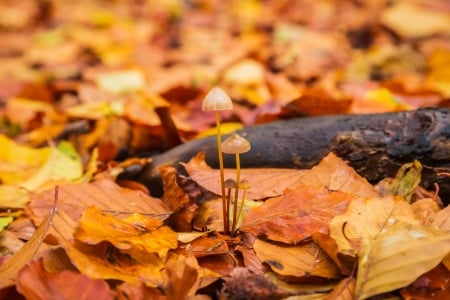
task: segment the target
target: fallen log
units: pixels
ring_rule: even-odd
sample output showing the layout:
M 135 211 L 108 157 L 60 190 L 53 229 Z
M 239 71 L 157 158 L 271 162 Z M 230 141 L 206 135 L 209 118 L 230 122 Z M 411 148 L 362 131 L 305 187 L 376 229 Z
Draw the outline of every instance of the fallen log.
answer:
M 246 168 L 252 167 L 303 168 L 310 168 L 317 164 L 325 155 L 332 151 L 345 160 L 361 175 L 374 183 L 386 177 L 394 176 L 400 166 L 417 158 L 423 165 L 422 186 L 433 189 L 433 183 L 439 183 L 440 195 L 445 203 L 450 203 L 450 177 L 437 175 L 441 172 L 450 172 L 450 110 L 445 108 L 427 108 L 414 111 L 364 115 L 339 115 L 289 119 L 245 128 L 237 132 L 249 140 L 252 146 L 251 151 L 241 156 L 241 167 Z M 154 157 L 151 165 L 138 175 L 138 180 L 148 186 L 152 194 L 157 196 L 161 194 L 161 180 L 157 167 L 166 164 L 171 164 L 180 169 L 179 162 L 187 162 L 200 151 L 206 151 L 206 162 L 214 168 L 218 168 L 217 143 L 215 136 L 188 142 Z M 225 155 L 224 167 L 234 167 L 234 156 Z

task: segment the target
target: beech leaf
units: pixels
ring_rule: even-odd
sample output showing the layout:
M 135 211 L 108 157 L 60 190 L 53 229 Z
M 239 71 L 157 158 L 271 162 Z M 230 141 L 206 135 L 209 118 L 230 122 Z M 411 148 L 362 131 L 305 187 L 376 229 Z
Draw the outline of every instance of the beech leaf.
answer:
M 318 231 L 326 233 L 330 222 L 335 216 L 341 214 L 345 209 L 347 205 L 355 196 L 339 191 L 323 191 L 319 192 L 314 188 L 309 189 L 305 188 L 289 192 L 280 197 L 269 199 L 262 205 L 249 210 L 241 226 L 241 231 L 247 232 L 273 240 L 290 244 L 294 244 L 310 237 L 313 233 Z
M 344 279 L 333 289 L 334 290 L 323 299 L 325 300 L 352 300 L 354 299 L 354 295 L 356 280 L 352 277 L 348 277 Z
M 435 267 L 449 253 L 450 245 L 450 234 L 441 231 L 433 228 L 426 228 L 420 225 L 410 224 L 402 222 L 397 223 L 385 229 L 373 239 L 367 237 L 362 240 L 361 249 L 358 258 L 359 261 L 356 284 L 355 299 L 366 299 L 371 296 L 394 290 L 400 288 L 409 284 L 421 275 Z
M 372 239 L 380 233 L 380 231 L 400 220 L 405 223 L 414 224 L 419 224 L 419 220 L 416 220 L 413 212 L 409 204 L 400 197 L 388 196 L 380 198 L 358 198 L 349 203 L 344 213 L 333 218 L 330 225 L 330 236 L 336 240 L 340 252 L 345 254 L 354 256 L 359 250 L 359 245 L 362 238 L 367 238 Z
M 297 277 L 314 276 L 328 278 L 338 278 L 342 276 L 337 267 L 329 257 L 315 243 L 311 242 L 304 245 L 294 246 L 284 246 L 262 241 L 263 240 L 257 239 L 254 244 L 253 247 L 259 259 L 263 262 L 269 265 L 274 272 L 282 276 Z
M 160 258 L 165 257 L 168 251 L 177 247 L 177 234 L 168 227 L 163 225 L 162 220 L 156 220 L 140 216 L 140 224 L 133 224 L 128 220 L 120 220 L 111 215 L 104 214 L 97 207 L 89 207 L 83 213 L 79 221 L 79 226 L 73 236 L 78 240 L 88 244 L 94 245 L 104 241 L 108 241 L 119 249 L 133 251 L 142 251 L 148 253 L 157 253 Z
M 45 270 L 42 259 L 30 263 L 21 270 L 18 277 L 17 290 L 28 299 L 33 300 L 56 299 L 89 300 L 87 299 L 105 300 L 114 299 L 115 293 L 109 287 L 105 281 L 98 279 L 92 279 L 82 274 L 69 270 L 65 270 L 59 273 L 51 273 Z

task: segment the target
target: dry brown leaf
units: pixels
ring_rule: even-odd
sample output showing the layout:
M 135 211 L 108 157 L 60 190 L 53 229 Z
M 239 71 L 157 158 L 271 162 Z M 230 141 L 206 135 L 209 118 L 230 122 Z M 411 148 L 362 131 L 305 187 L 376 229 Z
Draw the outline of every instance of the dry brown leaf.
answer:
M 229 249 L 226 240 L 219 236 L 215 237 L 200 237 L 196 239 L 190 243 L 185 247 L 185 252 L 190 255 L 197 257 L 201 257 L 211 255 L 219 254 L 228 253 Z
M 355 299 L 366 299 L 371 296 L 394 290 L 406 286 L 415 280 L 421 275 L 437 266 L 442 259 L 449 253 L 450 245 L 450 234 L 434 228 L 428 228 L 415 224 L 409 224 L 402 222 L 397 223 L 387 228 L 375 237 L 371 238 L 367 237 L 363 239 L 360 252 L 358 256 L 359 261 L 355 293 Z
M 131 300 L 129 299 L 137 300 L 144 300 L 148 299 L 161 300 L 166 300 L 166 298 L 157 288 L 153 288 L 146 286 L 142 281 L 137 284 L 131 284 L 126 282 L 121 284 L 116 288 L 117 292 L 117 300 Z
M 358 198 L 349 203 L 344 213 L 335 217 L 331 222 L 330 227 L 330 236 L 335 239 L 339 247 L 339 251 L 345 254 L 353 256 L 358 253 L 361 239 L 366 238 L 372 239 L 380 233 L 384 229 L 399 221 L 411 224 L 419 224 L 419 222 L 415 217 L 411 208 L 401 197 L 388 196 L 381 198 Z
M 85 275 L 73 271 L 67 270 L 57 273 L 49 273 L 44 267 L 42 259 L 30 263 L 20 271 L 17 281 L 17 290 L 28 299 L 33 300 L 55 299 L 80 300 L 86 300 L 90 299 L 105 300 L 114 299 L 115 294 L 104 280 L 90 278 Z
M 318 189 L 337 191 L 345 192 L 363 197 L 375 197 L 379 195 L 375 188 L 370 184 L 353 169 L 340 158 L 333 153 L 331 151 L 327 156 L 323 158 L 317 166 L 313 167 L 310 171 L 306 171 L 300 174 L 298 181 L 289 188 L 296 189 L 307 187 L 314 187 Z
M 278 274 L 291 280 L 295 281 L 296 278 L 309 277 L 338 278 L 342 276 L 337 267 L 333 262 L 315 243 L 311 242 L 303 245 L 295 246 L 284 246 L 262 241 L 262 240 L 257 239 L 253 246 L 256 253 L 261 262 L 268 264 L 273 271 Z
M 168 217 L 170 212 L 159 199 L 151 197 L 143 192 L 121 188 L 111 180 L 104 179 L 89 183 L 85 183 L 62 186 L 59 190 L 58 209 L 64 211 L 74 220 L 79 219 L 83 210 L 90 206 L 95 206 L 100 209 L 110 211 L 127 216 L 131 213 L 138 212 L 142 214 L 152 215 L 159 218 L 164 219 Z M 53 192 L 49 190 L 44 192 L 33 195 L 27 209 L 34 223 L 39 224 L 51 207 L 53 199 Z
M 4 263 L 0 267 L 0 289 L 3 288 L 14 285 L 16 280 L 17 275 L 22 268 L 32 259 L 35 257 L 38 252 L 38 250 L 42 250 L 46 248 L 43 242 L 51 224 L 55 211 L 54 207 L 44 218 L 36 230 L 33 235 L 28 241 L 16 254 L 11 257 Z
M 298 176 L 303 174 L 304 170 L 286 169 L 260 169 L 241 169 L 241 179 L 245 179 L 248 180 L 251 186 L 246 193 L 246 198 L 251 199 L 262 199 L 281 195 L 285 189 L 290 187 L 296 181 Z M 200 152 L 187 163 L 183 165 L 193 180 L 206 189 L 218 195 L 221 194 L 220 180 L 218 180 L 220 177 L 219 170 L 216 170 L 209 167 L 204 160 L 205 156 L 205 152 Z M 235 169 L 225 169 L 224 174 L 225 178 L 235 178 Z M 240 160 L 245 160 L 244 154 Z
M 356 281 L 354 277 L 349 277 L 344 279 L 334 288 L 332 292 L 325 297 L 324 300 L 353 300 L 354 298 L 354 294 Z
M 436 214 L 433 221 L 432 222 L 432 226 L 434 227 L 450 233 L 450 205 L 448 205 L 448 206 L 436 213 Z
M 241 231 L 248 232 L 271 240 L 294 244 L 308 238 L 315 232 L 320 232 L 327 233 L 330 221 L 337 215 L 341 214 L 354 196 L 340 191 L 319 191 L 313 188 L 305 188 L 291 191 L 280 197 L 269 199 L 261 206 L 249 210 L 241 226 Z
M 198 275 L 199 275 L 197 270 L 198 266 L 197 261 L 192 257 L 187 257 L 175 255 L 171 255 L 166 263 L 166 270 L 168 274 L 169 283 L 165 290 L 165 294 L 168 300 L 185 299 L 190 296 L 194 296 L 197 289 L 194 284 L 198 283 Z
M 164 166 L 159 169 L 164 186 L 163 188 L 164 192 L 161 200 L 169 209 L 175 212 L 174 214 L 169 217 L 168 223 L 176 230 L 182 232 L 186 232 L 192 230 L 192 220 L 198 207 L 197 204 L 190 201 L 189 196 L 178 184 L 176 180 L 176 169 L 171 166 Z

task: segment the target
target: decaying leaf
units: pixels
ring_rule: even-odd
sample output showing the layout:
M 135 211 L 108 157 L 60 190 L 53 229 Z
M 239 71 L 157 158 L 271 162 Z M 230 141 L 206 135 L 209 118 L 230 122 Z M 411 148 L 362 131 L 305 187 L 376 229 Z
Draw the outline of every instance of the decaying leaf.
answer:
M 28 299 L 40 300 L 49 299 L 66 299 L 81 300 L 85 299 L 112 300 L 115 294 L 104 280 L 90 278 L 85 275 L 73 271 L 67 270 L 57 273 L 51 273 L 46 270 L 41 259 L 31 262 L 21 270 L 18 277 L 17 290 Z
M 253 246 L 258 258 L 263 262 L 269 265 L 272 270 L 276 273 L 295 282 L 295 278 L 310 277 L 339 278 L 342 276 L 335 264 L 332 261 L 315 243 L 310 242 L 303 245 L 293 246 L 284 246 L 274 244 L 257 239 Z
M 342 214 L 350 201 L 356 197 L 352 195 L 338 191 L 318 191 L 315 189 L 305 189 L 291 191 L 279 197 L 267 200 L 263 205 L 249 210 L 241 227 L 241 231 L 248 232 L 274 241 L 278 241 L 290 244 L 294 244 L 310 237 L 313 232 L 328 232 L 328 226 L 331 220 L 337 215 Z
M 411 208 L 402 197 L 397 197 L 390 196 L 379 198 L 359 198 L 350 202 L 344 213 L 333 218 L 330 224 L 330 236 L 335 239 L 339 247 L 339 251 L 345 254 L 354 256 L 359 250 L 361 240 L 365 238 L 372 239 L 380 233 L 384 229 L 400 221 L 409 224 L 418 224 L 419 222 L 415 217 Z
M 384 230 L 374 238 L 363 238 L 358 258 L 359 262 L 355 292 L 355 299 L 365 299 L 371 296 L 390 291 L 408 285 L 421 275 L 435 267 L 449 252 L 450 246 L 450 234 L 444 232 L 433 228 L 426 228 L 416 224 L 410 224 L 402 222 L 398 222 Z
M 419 161 L 415 160 L 414 162 L 405 164 L 400 167 L 396 174 L 395 178 L 391 179 L 385 179 L 378 183 L 376 187 L 382 196 L 391 195 L 398 195 L 404 197 L 407 202 L 411 204 L 412 197 L 421 180 L 422 165 Z

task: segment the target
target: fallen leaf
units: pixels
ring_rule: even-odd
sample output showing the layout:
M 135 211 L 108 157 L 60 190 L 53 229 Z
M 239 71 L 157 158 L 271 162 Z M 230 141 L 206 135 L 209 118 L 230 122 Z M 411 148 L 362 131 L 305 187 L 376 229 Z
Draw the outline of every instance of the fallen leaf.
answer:
M 403 197 L 409 203 L 411 203 L 412 198 L 421 180 L 422 165 L 419 161 L 415 160 L 414 162 L 410 163 L 403 164 L 399 169 L 393 179 L 385 179 L 378 183 L 376 186 L 377 191 L 383 196 L 390 195 L 398 195 Z
M 286 281 L 295 281 L 296 279 L 308 277 L 339 278 L 342 276 L 338 269 L 331 259 L 314 243 L 310 242 L 303 245 L 293 246 L 286 246 L 274 244 L 257 239 L 254 244 L 253 247 L 259 259 L 263 262 L 269 265 L 273 272 L 286 278 Z
M 166 298 L 161 292 L 158 288 L 152 288 L 147 286 L 142 282 L 136 283 L 138 284 L 133 284 L 125 282 L 117 286 L 116 291 L 117 289 L 117 300 L 131 300 L 129 299 L 137 300 L 144 300 L 148 299 L 161 300 L 165 300 Z
M 13 218 L 11 217 L 0 217 L 0 233 L 2 232 L 4 228 L 8 226 L 8 224 L 10 224 L 13 220 Z
M 352 168 L 340 158 L 331 152 L 321 160 L 319 164 L 308 171 L 303 171 L 298 177 L 297 181 L 291 185 L 290 189 L 311 188 L 313 187 L 318 190 L 327 191 L 325 190 L 339 191 L 363 197 L 374 197 L 378 196 L 378 192 L 374 188 L 366 179 L 362 177 Z
M 169 283 L 165 288 L 165 294 L 168 300 L 186 299 L 186 298 L 194 296 L 198 288 L 199 283 L 199 273 L 197 270 L 199 267 L 197 262 L 194 257 L 189 257 L 175 255 L 171 255 L 166 263 L 165 267 L 168 274 Z
M 355 264 L 356 266 L 356 262 L 355 257 L 347 256 L 339 252 L 338 246 L 335 240 L 331 238 L 328 234 L 324 234 L 319 232 L 314 232 L 311 237 L 314 242 L 329 256 L 338 267 L 340 271 L 343 275 L 348 275 L 352 274 Z
M 371 296 L 394 290 L 400 288 L 409 284 L 415 280 L 421 275 L 438 265 L 441 260 L 449 253 L 450 245 L 450 234 L 444 232 L 433 228 L 426 228 L 419 225 L 397 222 L 397 223 L 385 229 L 373 238 L 363 238 L 361 248 L 358 258 L 359 262 L 355 292 L 355 299 L 366 299 Z
M 432 222 L 432 227 L 441 229 L 442 230 L 448 232 L 450 232 L 450 205 L 447 205 L 445 208 L 437 212 Z
M 75 300 L 92 299 L 105 300 L 110 299 L 114 299 L 115 294 L 104 280 L 90 278 L 85 275 L 73 271 L 67 270 L 57 273 L 51 273 L 45 270 L 42 259 L 31 262 L 20 271 L 17 280 L 17 290 L 28 299 L 38 300 L 39 299 L 71 299 Z
M 344 213 L 334 217 L 330 224 L 330 236 L 336 240 L 340 252 L 349 255 L 353 256 L 357 254 L 359 250 L 361 239 L 372 239 L 384 229 L 400 221 L 410 224 L 419 224 L 419 221 L 416 219 L 410 206 L 400 197 L 387 196 L 382 198 L 359 198 L 350 202 Z
M 343 212 L 348 204 L 355 197 L 351 195 L 340 191 L 321 191 L 319 192 L 315 189 L 304 188 L 295 190 L 285 194 L 283 196 L 267 200 L 263 205 L 249 210 L 240 229 L 242 231 L 252 233 L 259 237 L 264 237 L 274 241 L 278 241 L 290 244 L 295 244 L 309 237 L 315 232 L 328 232 L 328 226 L 332 219 Z
M 245 168 L 241 170 L 241 179 L 247 179 L 251 186 L 246 193 L 246 198 L 251 199 L 262 199 L 281 195 L 285 189 L 290 187 L 295 183 L 299 175 L 303 174 L 306 171 L 293 169 L 249 169 Z M 205 152 L 200 152 L 186 164 L 182 164 L 193 180 L 206 189 L 218 195 L 221 194 L 220 180 L 217 179 L 220 178 L 219 170 L 216 170 L 209 167 L 204 160 L 205 156 Z M 235 178 L 235 169 L 224 169 L 224 178 Z
M 42 221 L 31 238 L 27 242 L 21 249 L 0 266 L 0 289 L 10 286 L 14 285 L 16 281 L 17 276 L 19 272 L 29 261 L 35 257 L 39 250 L 44 249 L 43 245 L 43 241 L 51 224 L 53 216 L 55 210 L 54 208 L 48 211 L 50 211 Z
M 115 279 L 130 283 L 137 284 L 143 281 L 147 286 L 154 287 L 159 286 L 165 282 L 166 278 L 164 271 L 164 264 L 156 254 L 149 253 L 146 255 L 133 256 L 121 252 L 116 248 L 110 244 L 104 242 L 97 245 L 88 245 L 78 242 L 71 244 L 67 243 L 63 246 L 73 265 L 82 273 L 92 278 L 109 279 Z
M 421 224 L 426 227 L 430 227 L 436 216 L 436 215 L 441 209 L 439 205 L 434 199 L 430 198 L 424 198 L 411 203 L 411 207 L 416 218 L 421 221 Z
M 170 249 L 175 249 L 177 246 L 177 234 L 168 227 L 163 225 L 162 220 L 152 219 L 139 215 L 139 223 L 132 224 L 136 216 L 131 220 L 130 219 L 120 220 L 111 215 L 106 214 L 101 212 L 97 207 L 92 206 L 84 210 L 79 222 L 79 226 L 74 234 L 74 238 L 84 243 L 91 245 L 95 245 L 105 241 L 109 242 L 117 248 L 131 254 L 137 251 L 147 253 L 156 253 L 160 258 L 164 258 Z
M 197 204 L 195 202 L 191 201 L 188 195 L 178 184 L 176 178 L 176 174 L 177 172 L 175 168 L 170 166 L 164 166 L 159 169 L 163 183 L 163 188 L 164 192 L 161 200 L 169 209 L 175 212 L 169 219 L 168 221 L 176 231 L 190 231 L 192 228 L 192 221 L 198 208 Z
M 106 72 L 98 74 L 95 79 L 98 86 L 103 90 L 110 92 L 114 94 L 119 94 L 127 92 L 130 92 L 142 89 L 144 86 L 146 81 L 143 73 L 137 69 L 135 70 L 123 70 L 111 72 Z
M 30 177 L 40 169 L 51 154 L 52 149 L 48 147 L 36 149 L 25 146 L 17 143 L 3 135 L 0 135 L 0 147 L 2 150 L 0 153 L 0 178 L 3 184 L 13 185 L 22 183 L 25 180 Z
M 348 277 L 339 282 L 339 284 L 333 289 L 334 290 L 323 299 L 325 300 L 353 300 L 354 298 L 355 286 L 356 282 L 355 278 L 351 277 Z
M 450 17 L 443 11 L 427 9 L 425 6 L 417 4 L 413 2 L 406 2 L 402 1 L 386 9 L 381 16 L 381 23 L 390 28 L 402 36 L 409 38 L 417 38 L 434 34 L 444 33 L 448 33 L 448 29 L 450 28 Z
M 83 210 L 90 206 L 95 206 L 100 209 L 117 213 L 122 216 L 126 216 L 135 212 L 165 219 L 169 216 L 170 212 L 160 200 L 152 197 L 140 191 L 131 190 L 122 188 L 112 181 L 108 179 L 103 179 L 88 183 L 84 183 L 61 186 L 59 190 L 58 209 L 64 211 L 74 220 L 78 220 Z M 46 213 L 51 206 L 54 196 L 52 191 L 48 190 L 37 194 L 33 194 L 29 203 L 27 209 L 34 223 L 38 223 L 44 218 Z

